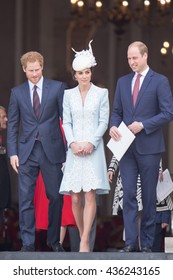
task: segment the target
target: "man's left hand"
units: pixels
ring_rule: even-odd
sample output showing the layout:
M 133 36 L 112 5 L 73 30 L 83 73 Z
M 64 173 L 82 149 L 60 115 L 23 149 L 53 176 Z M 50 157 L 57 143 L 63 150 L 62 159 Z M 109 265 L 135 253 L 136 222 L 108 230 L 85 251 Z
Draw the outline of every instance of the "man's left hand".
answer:
M 128 126 L 128 127 L 133 134 L 136 134 L 140 132 L 143 128 L 141 124 L 141 122 L 138 122 L 136 121 L 134 122 Z

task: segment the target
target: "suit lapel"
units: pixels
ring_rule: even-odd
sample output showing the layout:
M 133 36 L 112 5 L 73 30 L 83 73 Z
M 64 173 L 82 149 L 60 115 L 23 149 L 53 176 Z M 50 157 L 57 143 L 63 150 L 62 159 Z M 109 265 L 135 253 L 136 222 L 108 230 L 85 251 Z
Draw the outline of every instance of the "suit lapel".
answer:
M 128 100 L 129 103 L 132 109 L 133 111 L 134 109 L 134 108 L 132 96 L 132 89 L 131 91 L 132 87 L 131 84 L 132 84 L 132 80 L 135 74 L 134 73 L 130 73 L 132 74 L 129 74 L 128 79 L 126 84 L 127 86 Z
M 49 83 L 47 79 L 44 79 L 43 81 L 42 96 L 41 106 L 40 110 L 40 114 L 39 118 L 40 118 L 43 112 L 46 102 L 48 95 L 49 87 Z
M 35 115 L 32 104 L 31 99 L 29 85 L 27 81 L 25 84 L 24 82 L 24 88 L 23 92 L 24 91 L 23 95 L 25 99 L 25 103 L 27 104 L 27 108 L 29 108 L 29 109 L 34 116 L 35 116 Z
M 153 71 L 151 70 L 150 69 L 145 77 L 140 90 L 138 95 L 135 108 L 137 107 L 140 102 L 142 97 L 145 93 L 146 89 L 147 88 L 149 83 L 150 83 L 152 77 Z

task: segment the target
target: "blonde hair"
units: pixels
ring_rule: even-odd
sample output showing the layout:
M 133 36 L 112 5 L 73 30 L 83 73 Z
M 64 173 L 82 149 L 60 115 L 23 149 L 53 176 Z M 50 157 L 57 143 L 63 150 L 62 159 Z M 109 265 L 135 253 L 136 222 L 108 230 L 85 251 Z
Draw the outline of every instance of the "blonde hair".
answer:
M 144 53 L 147 53 L 148 56 L 148 48 L 147 47 L 143 42 L 139 41 L 136 41 L 132 43 L 128 46 L 128 50 L 132 47 L 137 47 L 138 48 L 141 55 L 144 55 Z
M 26 69 L 28 61 L 29 62 L 33 62 L 38 61 L 41 67 L 43 67 L 44 63 L 44 59 L 42 55 L 39 53 L 35 51 L 31 51 L 29 52 L 28 52 L 22 55 L 21 59 L 20 59 L 22 67 L 25 69 Z
M 0 110 L 6 111 L 6 108 L 0 105 Z

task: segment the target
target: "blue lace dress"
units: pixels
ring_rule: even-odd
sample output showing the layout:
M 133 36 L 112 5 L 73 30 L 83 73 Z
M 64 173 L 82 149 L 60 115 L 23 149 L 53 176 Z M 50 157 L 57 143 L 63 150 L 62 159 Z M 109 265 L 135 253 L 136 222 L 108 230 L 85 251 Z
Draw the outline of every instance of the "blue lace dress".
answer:
M 60 193 L 65 194 L 69 194 L 73 192 L 77 193 L 81 191 L 87 192 L 92 189 L 96 190 L 96 194 L 107 194 L 110 189 L 107 173 L 107 169 L 105 155 L 103 137 L 104 134 L 107 129 L 109 117 L 109 109 L 108 90 L 104 88 L 100 88 L 92 84 L 86 96 L 84 105 L 82 104 L 82 100 L 78 86 L 74 88 L 65 91 L 63 105 L 63 126 L 68 146 L 67 158 L 65 165 L 64 174 L 60 188 Z M 74 141 L 82 142 L 87 141 L 94 145 L 94 150 L 91 155 L 81 157 L 74 155 L 69 146 Z

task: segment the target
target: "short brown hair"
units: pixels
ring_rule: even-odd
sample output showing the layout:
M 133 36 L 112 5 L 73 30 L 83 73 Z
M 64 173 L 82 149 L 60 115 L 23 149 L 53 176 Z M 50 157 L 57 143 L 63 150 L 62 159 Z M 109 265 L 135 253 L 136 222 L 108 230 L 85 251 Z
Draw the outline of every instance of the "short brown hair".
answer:
M 0 110 L 6 111 L 6 108 L 0 105 Z
M 31 51 L 29 52 L 28 52 L 22 55 L 21 59 L 20 59 L 22 67 L 25 69 L 27 67 L 27 63 L 29 62 L 33 62 L 38 61 L 41 67 L 43 67 L 44 61 L 44 60 L 43 56 L 39 53 L 35 51 Z
M 132 47 L 137 47 L 138 48 L 141 55 L 145 55 L 143 54 L 146 53 L 148 54 L 148 48 L 147 47 L 143 42 L 139 41 L 134 41 L 136 42 L 131 43 L 128 48 L 128 49 Z

